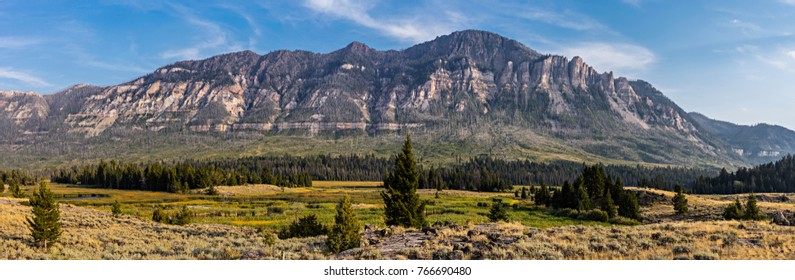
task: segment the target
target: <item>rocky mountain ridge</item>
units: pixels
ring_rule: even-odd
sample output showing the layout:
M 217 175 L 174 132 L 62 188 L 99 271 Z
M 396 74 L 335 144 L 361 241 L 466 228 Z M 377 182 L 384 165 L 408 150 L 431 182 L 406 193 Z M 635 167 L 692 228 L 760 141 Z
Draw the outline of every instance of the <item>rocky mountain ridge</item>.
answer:
M 708 134 L 685 112 L 648 83 L 614 76 L 612 72 L 600 73 L 581 59 L 541 54 L 515 41 L 490 32 L 468 30 L 453 33 L 403 50 L 378 51 L 356 41 L 332 53 L 320 54 L 304 51 L 276 51 L 263 55 L 248 51 L 219 55 L 204 60 L 182 61 L 162 67 L 147 75 L 119 85 L 106 87 L 78 85 L 52 95 L 6 92 L 0 95 L 0 124 L 15 135 L 5 135 L 5 141 L 20 141 L 27 135 L 80 135 L 86 139 L 118 132 L 148 131 L 166 133 L 173 131 L 232 133 L 247 131 L 270 133 L 303 133 L 311 135 L 349 131 L 369 134 L 408 129 L 467 139 L 482 134 L 495 138 L 491 126 L 507 127 L 516 136 L 511 141 L 524 146 L 537 144 L 520 136 L 528 133 L 564 145 L 572 145 L 589 153 L 632 161 L 675 164 L 706 157 L 717 164 L 735 164 L 740 156 L 730 152 L 725 143 Z

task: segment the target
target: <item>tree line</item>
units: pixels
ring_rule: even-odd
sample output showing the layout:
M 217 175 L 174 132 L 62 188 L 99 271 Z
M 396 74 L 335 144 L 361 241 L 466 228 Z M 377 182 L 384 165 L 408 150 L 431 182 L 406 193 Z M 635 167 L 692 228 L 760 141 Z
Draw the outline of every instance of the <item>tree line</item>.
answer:
M 752 168 L 741 167 L 735 172 L 730 173 L 725 168 L 721 170 L 717 176 L 713 177 L 699 176 L 692 184 L 692 193 L 709 194 L 730 194 L 756 192 L 795 192 L 795 157 L 791 155 L 787 155 L 778 161 L 759 165 Z
M 237 159 L 193 160 L 178 162 L 122 163 L 114 160 L 85 165 L 59 169 L 53 172 L 51 178 L 53 182 L 75 184 L 94 185 L 106 188 L 130 189 L 177 192 L 220 185 L 237 185 L 267 183 L 285 187 L 311 186 L 311 180 L 372 181 L 383 180 L 395 159 L 379 157 L 372 155 L 343 155 L 339 156 L 321 155 L 299 157 L 284 155 L 247 157 Z M 511 161 L 480 156 L 446 166 L 418 166 L 418 187 L 422 189 L 449 189 L 493 192 L 508 191 L 515 185 L 533 185 L 543 182 L 560 186 L 565 181 L 574 182 L 585 168 L 585 164 L 570 162 L 539 163 L 526 160 Z M 672 189 L 676 183 L 691 182 L 698 178 L 715 174 L 710 170 L 687 168 L 609 165 L 601 167 L 608 172 L 624 179 L 626 184 L 663 189 Z
M 139 164 L 131 163 L 122 163 L 112 160 L 108 162 L 101 161 L 97 164 L 92 164 L 56 170 L 51 177 L 51 181 L 59 183 L 72 184 L 93 185 L 104 188 L 127 189 L 172 192 L 177 193 L 197 189 L 225 185 L 234 186 L 248 184 L 272 184 L 285 187 L 311 186 L 312 177 L 304 172 L 293 172 L 285 168 L 278 168 L 272 169 L 266 165 L 235 160 L 203 161 L 191 160 L 175 163 L 168 163 L 156 162 Z

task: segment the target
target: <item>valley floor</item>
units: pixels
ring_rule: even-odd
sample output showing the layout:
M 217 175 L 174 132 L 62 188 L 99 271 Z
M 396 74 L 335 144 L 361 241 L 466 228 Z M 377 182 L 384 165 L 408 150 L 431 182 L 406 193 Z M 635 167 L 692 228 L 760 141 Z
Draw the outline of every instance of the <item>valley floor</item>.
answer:
M 135 215 L 113 216 L 102 206 L 88 204 L 84 207 L 61 203 L 63 230 L 62 240 L 47 252 L 31 247 L 32 239 L 24 223 L 31 209 L 21 204 L 26 200 L 0 197 L 0 255 L 0 259 L 670 259 L 795 259 L 795 227 L 778 226 L 766 221 L 723 221 L 716 217 L 723 205 L 730 203 L 732 196 L 689 196 L 693 211 L 686 217 L 675 216 L 670 205 L 670 193 L 656 190 L 633 189 L 642 193 L 639 197 L 647 224 L 635 226 L 619 226 L 541 215 L 547 211 L 528 206 L 510 210 L 513 223 L 486 223 L 475 213 L 462 213 L 476 218 L 449 222 L 443 215 L 432 219 L 433 226 L 421 230 L 386 227 L 382 224 L 363 222 L 368 225 L 362 233 L 363 246 L 337 255 L 325 254 L 325 236 L 279 240 L 271 245 L 265 242 L 264 235 L 253 227 L 213 224 L 211 220 L 185 226 L 161 224 Z M 338 183 L 319 184 L 328 192 L 372 191 L 372 183 Z M 508 195 L 446 191 L 446 196 L 468 203 Z M 759 202 L 764 211 L 795 209 L 795 204 L 788 202 Z M 263 189 L 257 187 L 233 189 L 229 187 L 220 190 L 253 197 Z M 357 212 L 364 214 L 372 208 L 379 209 L 377 205 L 358 204 Z M 171 197 L 185 205 L 196 201 L 195 197 Z M 309 193 L 309 190 L 291 189 L 283 192 Z M 282 194 L 279 188 L 267 190 Z M 125 197 L 116 192 L 115 199 Z M 144 192 L 138 198 L 145 197 L 150 193 Z M 524 201 L 511 201 L 523 205 Z

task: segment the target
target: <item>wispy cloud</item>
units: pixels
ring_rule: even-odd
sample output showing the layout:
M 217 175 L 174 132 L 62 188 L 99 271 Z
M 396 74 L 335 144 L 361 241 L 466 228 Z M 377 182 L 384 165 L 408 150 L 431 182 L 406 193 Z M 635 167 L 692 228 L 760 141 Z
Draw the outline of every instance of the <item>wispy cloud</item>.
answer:
M 249 13 L 245 12 L 242 8 L 235 6 L 225 4 L 222 7 L 235 13 L 246 21 L 247 25 L 251 29 L 252 35 L 248 36 L 249 39 L 248 46 L 251 49 L 255 47 L 257 43 L 257 39 L 262 35 L 262 30 L 260 26 L 256 20 Z
M 220 24 L 198 16 L 191 10 L 184 6 L 174 4 L 170 6 L 177 14 L 181 18 L 188 24 L 196 27 L 202 35 L 198 42 L 192 43 L 190 47 L 169 50 L 161 53 L 160 57 L 164 59 L 195 59 L 199 58 L 206 52 L 227 52 L 241 49 L 240 45 L 232 41 L 230 34 L 223 29 Z
M 33 75 L 23 72 L 17 71 L 12 68 L 6 67 L 0 67 L 0 78 L 3 78 L 15 80 L 22 82 L 31 86 L 40 87 L 47 87 L 53 86 L 42 79 Z
M 623 3 L 637 7 L 639 7 L 641 3 L 641 0 L 622 0 Z
M 778 2 L 780 2 L 784 4 L 795 6 L 795 0 L 781 0 Z
M 791 51 L 786 51 L 785 54 L 789 57 L 793 59 L 795 59 L 795 50 L 789 50 Z
M 32 46 L 37 45 L 43 42 L 43 40 L 36 38 L 24 38 L 20 37 L 0 36 L 0 49 L 15 49 L 24 48 Z
M 614 33 L 611 29 L 598 21 L 585 15 L 569 10 L 557 11 L 524 5 L 516 5 L 508 4 L 500 10 L 506 11 L 508 15 L 512 17 L 534 21 L 566 29 L 578 31 L 588 31 L 599 30 Z
M 592 66 L 599 71 L 613 71 L 622 75 L 634 75 L 645 70 L 655 62 L 656 58 L 655 54 L 648 49 L 640 46 L 629 44 L 616 44 L 601 42 L 589 42 L 564 48 L 557 51 L 570 57 L 579 56 L 583 58 L 585 62 Z
M 449 33 L 460 27 L 459 20 L 465 19 L 458 14 L 450 11 L 436 13 L 436 17 L 397 17 L 387 18 L 381 17 L 375 18 L 368 11 L 373 7 L 372 2 L 352 0 L 305 0 L 304 6 L 317 13 L 331 16 L 351 21 L 362 26 L 382 32 L 385 35 L 402 41 L 415 42 L 419 42 L 429 40 L 439 35 Z M 432 20 L 424 20 L 428 18 Z

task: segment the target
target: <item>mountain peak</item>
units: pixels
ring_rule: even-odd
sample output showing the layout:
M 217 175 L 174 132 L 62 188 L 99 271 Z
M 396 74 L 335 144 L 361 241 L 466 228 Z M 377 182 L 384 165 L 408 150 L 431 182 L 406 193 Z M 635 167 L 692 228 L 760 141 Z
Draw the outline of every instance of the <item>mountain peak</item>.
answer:
M 370 48 L 370 47 L 363 43 L 358 41 L 353 41 L 344 48 L 345 50 L 349 50 L 349 51 L 358 53 L 361 52 L 367 52 L 373 49 Z

